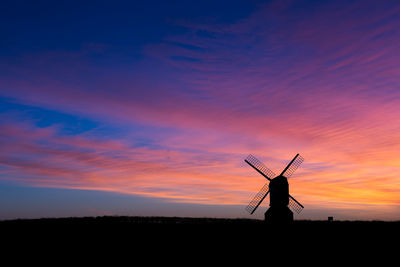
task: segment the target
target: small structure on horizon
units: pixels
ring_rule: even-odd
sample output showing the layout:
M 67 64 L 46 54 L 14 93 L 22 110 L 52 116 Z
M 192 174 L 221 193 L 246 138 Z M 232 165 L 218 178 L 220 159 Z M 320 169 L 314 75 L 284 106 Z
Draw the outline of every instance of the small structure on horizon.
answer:
M 328 222 L 333 222 L 333 216 L 329 216 L 328 218 Z
M 244 160 L 248 164 L 268 180 L 266 184 L 261 189 L 246 208 L 246 210 L 252 215 L 268 194 L 270 194 L 270 199 L 269 208 L 265 213 L 265 221 L 271 223 L 288 223 L 293 221 L 293 214 L 292 210 L 298 213 L 300 213 L 304 207 L 295 199 L 289 194 L 289 187 L 288 180 L 291 176 L 304 160 L 298 153 L 280 174 L 277 177 L 275 174 L 256 158 L 252 155 L 250 155 Z

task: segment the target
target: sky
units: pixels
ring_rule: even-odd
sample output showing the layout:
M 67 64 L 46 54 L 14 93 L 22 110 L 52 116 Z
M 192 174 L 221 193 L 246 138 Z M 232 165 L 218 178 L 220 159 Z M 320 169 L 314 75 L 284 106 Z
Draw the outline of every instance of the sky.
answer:
M 325 219 L 329 216 L 343 220 L 400 220 L 400 52 L 400 3 L 394 0 L 332 1 L 281 0 L 262 1 L 1 1 L 0 14 L 0 219 L 116 215 L 250 218 L 261 219 L 268 205 L 267 201 L 251 216 L 244 208 L 267 181 L 244 162 L 248 154 L 253 155 L 278 174 L 298 152 L 306 159 L 290 180 L 290 192 L 305 208 L 295 219 Z

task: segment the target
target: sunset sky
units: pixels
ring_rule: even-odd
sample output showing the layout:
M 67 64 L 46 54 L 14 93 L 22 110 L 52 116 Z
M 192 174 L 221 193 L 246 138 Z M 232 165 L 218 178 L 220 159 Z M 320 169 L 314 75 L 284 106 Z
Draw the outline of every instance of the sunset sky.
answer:
M 400 220 L 400 2 L 396 0 L 328 1 L 281 0 L 265 1 L 1 1 L 0 13 L 0 219 L 78 216 L 122 215 L 252 218 L 261 219 L 268 205 L 267 201 L 252 216 L 244 209 L 266 181 L 243 161 L 248 154 L 253 154 L 278 174 L 298 152 L 306 159 L 290 180 L 290 194 L 306 207 L 295 219 L 325 219 L 329 216 L 344 220 Z

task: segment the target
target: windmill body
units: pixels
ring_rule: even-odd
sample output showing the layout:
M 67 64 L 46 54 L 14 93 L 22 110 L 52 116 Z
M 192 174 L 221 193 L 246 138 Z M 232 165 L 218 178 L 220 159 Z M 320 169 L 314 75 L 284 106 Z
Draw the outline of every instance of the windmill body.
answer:
M 288 179 L 303 161 L 304 160 L 298 153 L 281 173 L 281 174 L 277 176 L 269 169 L 252 155 L 248 156 L 244 161 L 265 177 L 268 181 L 257 194 L 246 208 L 252 215 L 254 212 L 269 193 L 270 199 L 269 209 L 265 213 L 265 221 L 273 223 L 287 223 L 293 221 L 293 210 L 299 214 L 304 207 L 289 194 L 289 186 Z
M 287 207 L 289 203 L 289 184 L 286 177 L 282 176 L 277 176 L 270 181 L 269 186 L 270 202 L 270 206 L 279 207 Z
M 265 221 L 272 223 L 285 223 L 293 221 L 293 212 L 288 208 L 289 200 L 289 184 L 286 177 L 282 176 L 277 177 L 272 179 L 269 184 L 269 192 L 270 200 L 269 209 L 265 213 Z

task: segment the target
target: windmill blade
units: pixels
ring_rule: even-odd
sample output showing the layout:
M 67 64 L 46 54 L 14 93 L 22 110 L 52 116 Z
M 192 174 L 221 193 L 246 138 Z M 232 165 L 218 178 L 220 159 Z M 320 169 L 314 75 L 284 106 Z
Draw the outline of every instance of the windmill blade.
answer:
M 276 176 L 275 173 L 265 166 L 265 165 L 252 155 L 250 154 L 245 160 L 245 162 L 249 164 L 252 167 L 258 172 L 262 175 L 269 180 L 273 179 Z
M 268 194 L 269 192 L 269 183 L 266 183 L 256 195 L 246 208 L 247 211 L 251 214 L 253 214 L 258 207 Z
M 287 166 L 282 172 L 280 175 L 286 177 L 286 178 L 290 178 L 293 173 L 294 173 L 304 160 L 305 159 L 298 154 L 297 154 Z
M 305 207 L 302 205 L 290 195 L 289 196 L 289 205 L 288 203 L 289 208 L 299 214 L 302 210 Z

